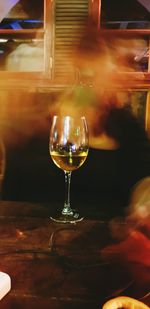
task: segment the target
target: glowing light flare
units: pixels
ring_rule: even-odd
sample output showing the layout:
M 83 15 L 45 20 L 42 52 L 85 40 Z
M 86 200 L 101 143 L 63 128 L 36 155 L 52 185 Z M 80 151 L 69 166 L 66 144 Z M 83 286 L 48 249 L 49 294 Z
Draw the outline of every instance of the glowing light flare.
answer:
M 64 134 L 65 141 L 62 142 L 66 143 L 67 142 L 69 135 L 70 121 L 70 117 L 68 116 L 67 115 L 64 121 L 65 122 L 63 127 L 64 131 L 63 136 Z
M 149 177 L 145 177 L 138 182 L 134 188 L 131 193 L 130 202 L 128 209 L 128 214 L 127 221 L 131 224 L 133 223 L 131 222 L 136 222 L 136 226 L 139 228 L 142 227 L 146 230 L 149 235 L 150 231 L 150 177 L 148 176 Z
M 18 229 L 16 229 L 16 232 L 17 238 L 25 238 L 25 233 Z

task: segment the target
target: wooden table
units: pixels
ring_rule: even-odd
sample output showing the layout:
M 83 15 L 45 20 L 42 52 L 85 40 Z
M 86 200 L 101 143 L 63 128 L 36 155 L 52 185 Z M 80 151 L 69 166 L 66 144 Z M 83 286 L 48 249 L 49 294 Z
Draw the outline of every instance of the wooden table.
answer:
M 113 258 L 109 253 L 107 257 L 102 254 L 104 248 L 110 244 L 116 242 L 115 238 L 111 236 L 109 225 L 109 220 L 101 214 L 101 218 L 94 219 L 89 216 L 79 223 L 75 225 L 70 225 L 56 224 L 49 219 L 53 207 L 48 206 L 48 205 L 1 201 L 0 206 L 0 270 L 9 274 L 12 281 L 12 290 L 0 302 L 0 309 L 34 308 L 39 309 L 78 309 L 82 308 L 91 309 L 100 309 L 107 300 L 118 295 L 125 295 L 140 299 L 150 306 L 150 297 L 143 298 L 148 292 L 150 285 L 150 276 L 146 281 L 137 279 L 136 275 L 133 269 L 139 269 L 139 265 L 134 265 L 117 257 Z M 147 268 L 142 270 L 150 275 L 150 270 Z

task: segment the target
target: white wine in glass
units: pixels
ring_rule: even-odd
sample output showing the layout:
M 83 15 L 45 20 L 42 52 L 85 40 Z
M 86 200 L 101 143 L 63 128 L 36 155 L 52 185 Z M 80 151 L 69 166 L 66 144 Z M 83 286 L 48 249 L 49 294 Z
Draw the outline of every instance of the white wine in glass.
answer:
M 83 219 L 76 211 L 71 208 L 70 201 L 70 188 L 71 176 L 72 172 L 80 167 L 85 161 L 87 157 L 89 148 L 88 137 L 88 132 L 87 123 L 85 117 L 58 116 L 54 116 L 53 119 L 51 128 L 50 132 L 50 136 L 49 149 L 51 157 L 56 166 L 64 171 L 65 179 L 65 196 L 64 207 L 56 217 L 51 217 L 51 219 L 57 222 L 64 223 L 74 223 L 82 220 Z

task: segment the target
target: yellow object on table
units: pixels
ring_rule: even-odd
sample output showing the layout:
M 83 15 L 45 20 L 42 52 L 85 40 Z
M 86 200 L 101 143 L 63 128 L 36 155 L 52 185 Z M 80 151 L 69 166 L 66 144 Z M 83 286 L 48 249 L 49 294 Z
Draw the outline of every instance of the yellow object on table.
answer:
M 130 297 L 124 296 L 120 296 L 115 298 L 114 298 L 108 301 L 103 305 L 102 309 L 149 309 L 150 307 L 145 304 L 142 302 Z

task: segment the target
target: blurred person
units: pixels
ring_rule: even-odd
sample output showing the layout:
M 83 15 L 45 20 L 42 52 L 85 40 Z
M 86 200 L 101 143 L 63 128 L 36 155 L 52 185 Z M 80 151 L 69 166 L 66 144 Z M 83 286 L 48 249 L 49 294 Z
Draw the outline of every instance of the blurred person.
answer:
M 145 235 L 146 235 L 149 240 L 149 244 L 150 242 L 150 176 L 147 176 L 142 179 L 136 183 L 136 184 L 132 189 L 131 195 L 130 196 L 129 207 L 127 208 L 126 215 L 126 220 L 129 226 L 133 226 L 134 228 L 138 230 Z M 150 258 L 150 253 L 149 256 Z
M 128 205 L 132 188 L 139 180 L 146 176 L 150 175 L 150 142 L 144 127 L 140 124 L 138 119 L 134 115 L 129 104 L 125 104 L 119 100 L 114 89 L 118 84 L 116 84 L 115 73 L 121 70 L 120 60 L 119 67 L 114 59 L 109 46 L 109 40 L 105 38 L 104 34 L 98 33 L 96 29 L 90 25 L 82 38 L 74 55 L 74 66 L 77 74 L 75 85 L 70 89 L 63 93 L 54 108 L 54 113 L 63 115 L 72 114 L 84 115 L 87 119 L 89 128 L 89 144 L 90 148 L 89 155 L 85 163 L 74 175 L 72 179 L 72 195 L 74 199 L 82 202 L 91 203 L 91 207 L 98 207 L 106 209 L 108 208 L 109 212 L 116 209 L 116 213 L 125 209 Z M 122 68 L 128 68 L 128 62 L 126 58 L 122 58 Z M 120 81 L 120 86 L 123 86 L 122 81 Z
M 129 204 L 126 210 L 126 215 L 121 222 L 120 218 L 116 218 L 110 221 L 110 228 L 112 237 L 115 239 L 115 244 L 106 247 L 101 251 L 100 255 L 106 258 L 110 258 L 118 259 L 125 263 L 130 271 L 137 285 L 140 285 L 147 290 L 150 285 L 150 219 L 150 178 L 149 176 L 142 179 L 133 187 L 130 195 L 130 199 Z M 149 295 L 149 289 L 143 300 Z
M 139 122 L 132 112 L 129 106 L 120 106 L 116 95 L 112 93 L 108 94 L 104 93 L 98 96 L 90 89 L 82 88 L 78 87 L 74 88 L 69 94 L 63 96 L 57 103 L 55 113 L 63 115 L 72 114 L 84 115 L 87 119 L 89 128 L 89 143 L 90 149 L 88 157 L 85 163 L 74 175 L 72 179 L 72 195 L 74 199 L 82 202 L 91 203 L 91 207 L 96 207 L 100 209 L 108 209 L 109 212 L 116 210 L 116 214 L 126 209 L 128 205 L 133 186 L 142 178 L 150 175 L 150 142 L 144 128 Z
M 144 127 L 136 117 L 130 107 L 130 102 L 124 103 L 124 98 L 120 99 L 117 95 L 117 91 L 111 89 L 124 88 L 124 82 L 130 87 L 130 82 L 122 79 L 116 81 L 115 74 L 123 71 L 130 72 L 134 70 L 130 65 L 131 55 L 137 50 L 138 42 L 135 40 L 126 41 L 126 47 L 124 53 L 124 44 L 123 40 L 117 39 L 116 41 L 102 32 L 98 32 L 91 23 L 90 26 L 81 39 L 74 62 L 78 72 L 78 81 L 74 91 L 73 98 L 76 103 L 76 108 L 79 107 L 88 120 L 90 132 L 90 142 L 91 154 L 98 152 L 99 158 L 99 162 L 97 158 L 97 168 L 94 175 L 97 175 L 101 164 L 102 166 L 99 175 L 101 175 L 101 181 L 99 184 L 100 176 L 97 177 L 101 196 L 105 199 L 110 200 L 110 206 L 115 200 L 116 205 L 119 203 L 122 209 L 128 209 L 132 192 L 137 185 L 143 183 L 139 186 L 143 188 L 148 184 L 150 173 L 150 141 Z M 137 207 L 137 212 L 134 212 L 134 217 L 142 210 L 143 215 L 149 211 L 149 201 L 145 207 Z M 142 78 L 142 75 L 137 75 L 137 79 Z M 144 46 L 144 42 L 140 42 L 140 44 Z M 96 161 L 93 155 L 93 163 Z M 102 161 L 100 160 L 103 152 Z M 86 164 L 90 164 L 88 160 Z M 83 170 L 87 166 L 83 166 Z M 96 186 L 93 176 L 93 181 Z
M 123 72 L 127 73 L 136 72 L 134 79 L 140 80 L 144 78 L 141 67 L 136 68 L 134 67 L 138 65 L 135 59 L 138 58 L 139 49 L 146 48 L 144 41 L 135 39 L 124 39 L 118 36 L 114 37 L 108 32 L 102 31 L 98 31 L 93 22 L 89 19 L 87 22 L 87 26 L 85 26 L 85 30 L 82 35 L 78 45 L 74 52 L 73 59 L 73 63 L 76 74 L 76 82 L 83 85 L 92 87 L 95 92 L 98 96 L 106 90 L 121 87 L 133 85 L 133 76 L 131 80 L 129 73 L 125 79 Z

